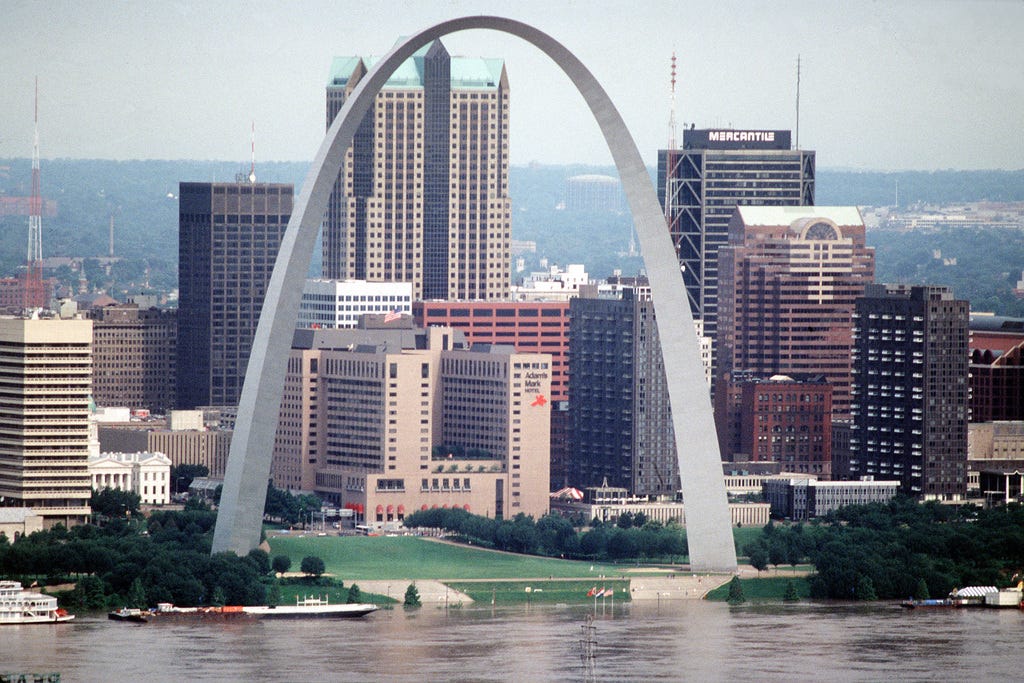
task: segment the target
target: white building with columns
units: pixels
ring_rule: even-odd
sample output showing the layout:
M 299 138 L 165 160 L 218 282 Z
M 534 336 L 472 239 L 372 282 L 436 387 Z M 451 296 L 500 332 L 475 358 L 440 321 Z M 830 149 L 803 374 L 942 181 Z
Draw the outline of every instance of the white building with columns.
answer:
M 103 453 L 89 458 L 89 471 L 93 489 L 98 491 L 107 488 L 133 492 L 138 494 L 143 505 L 163 505 L 170 503 L 170 477 L 171 459 L 162 453 L 154 452 L 139 452 L 135 453 Z

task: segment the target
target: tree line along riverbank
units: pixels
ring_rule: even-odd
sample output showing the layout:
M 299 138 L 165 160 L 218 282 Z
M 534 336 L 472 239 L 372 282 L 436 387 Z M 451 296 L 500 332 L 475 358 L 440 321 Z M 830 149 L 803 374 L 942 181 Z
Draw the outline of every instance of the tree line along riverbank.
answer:
M 297 567 L 306 556 L 323 558 L 323 573 L 346 589 L 354 578 L 395 580 L 393 602 L 410 581 L 430 579 L 450 580 L 576 578 L 593 588 L 618 577 L 628 581 L 654 562 L 668 561 L 677 567 L 686 544 L 683 530 L 644 522 L 639 526 L 598 525 L 582 530 L 550 516 L 535 520 L 524 516 L 502 521 L 475 518 L 464 511 L 438 519 L 418 519 L 447 529 L 459 545 L 439 544 L 416 538 L 320 537 L 273 537 L 269 553 L 256 549 L 244 558 L 228 554 L 209 555 L 215 512 L 196 506 L 182 511 L 159 511 L 143 517 L 109 519 L 104 526 L 88 525 L 37 532 L 14 542 L 0 536 L 0 575 L 41 584 L 75 584 L 60 599 L 70 609 L 102 609 L 130 604 L 168 602 L 184 606 L 218 604 L 264 604 L 276 594 L 286 599 L 308 588 L 300 583 L 293 589 L 281 584 L 270 563 L 279 555 L 289 556 Z M 955 587 L 973 584 L 1004 586 L 1016 583 L 1024 565 L 1024 510 L 1017 505 L 985 510 L 898 499 L 887 504 L 846 508 L 817 522 L 741 530 L 739 551 L 761 570 L 773 565 L 785 576 L 786 567 L 812 569 L 808 578 L 792 577 L 800 597 L 871 600 L 945 595 Z M 672 551 L 660 556 L 648 549 L 662 547 Z M 546 596 L 534 594 L 528 599 L 542 601 Z M 663 539 L 672 534 L 671 546 Z

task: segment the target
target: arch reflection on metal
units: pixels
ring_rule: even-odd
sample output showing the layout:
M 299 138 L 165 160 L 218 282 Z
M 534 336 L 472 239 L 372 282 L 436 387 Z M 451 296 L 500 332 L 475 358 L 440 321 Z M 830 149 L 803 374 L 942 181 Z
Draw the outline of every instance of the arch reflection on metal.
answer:
M 213 542 L 213 552 L 230 551 L 243 555 L 259 544 L 262 515 L 287 364 L 302 288 L 329 196 L 358 125 L 391 74 L 418 49 L 447 34 L 468 29 L 490 29 L 514 35 L 536 46 L 560 66 L 587 102 L 609 146 L 631 208 L 650 284 L 665 364 L 680 466 L 690 559 L 694 570 L 734 570 L 736 559 L 716 433 L 694 326 L 675 252 L 648 172 L 623 120 L 597 80 L 569 50 L 544 33 L 524 23 L 501 17 L 473 16 L 443 22 L 410 36 L 379 61 L 356 86 L 330 127 L 298 196 L 268 287 L 242 391 Z

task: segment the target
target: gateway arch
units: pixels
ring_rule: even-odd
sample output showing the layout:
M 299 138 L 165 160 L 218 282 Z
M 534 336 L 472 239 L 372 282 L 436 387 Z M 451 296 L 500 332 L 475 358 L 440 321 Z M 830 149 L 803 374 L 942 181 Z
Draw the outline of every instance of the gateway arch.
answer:
M 589 106 L 612 153 L 633 217 L 651 289 L 664 360 L 680 470 L 691 566 L 696 570 L 734 571 L 737 563 L 717 438 L 693 321 L 675 251 L 652 183 L 638 150 L 617 109 L 590 71 L 564 46 L 536 28 L 505 17 L 470 16 L 439 23 L 404 40 L 376 64 L 356 86 L 331 125 L 319 149 L 294 206 L 265 297 L 242 390 L 213 541 L 212 551 L 245 554 L 259 544 L 263 509 L 289 353 L 304 281 L 333 185 L 361 120 L 392 73 L 418 49 L 447 34 L 470 29 L 490 29 L 517 36 L 539 48 L 563 70 Z

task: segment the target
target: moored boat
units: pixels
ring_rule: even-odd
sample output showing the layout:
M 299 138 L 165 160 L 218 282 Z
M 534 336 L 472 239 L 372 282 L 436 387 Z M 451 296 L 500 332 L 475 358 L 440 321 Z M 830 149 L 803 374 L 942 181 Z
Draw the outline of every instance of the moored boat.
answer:
M 71 620 L 75 617 L 59 607 L 55 597 L 24 589 L 21 583 L 16 581 L 2 580 L 0 584 L 0 624 L 63 623 Z
M 124 607 L 120 609 L 112 611 L 108 613 L 108 619 L 112 620 L 139 623 L 145 623 L 148 621 L 147 616 L 141 609 Z
M 272 606 L 248 606 L 242 608 L 244 613 L 261 618 L 355 618 L 364 616 L 378 609 L 377 605 L 364 603 L 342 604 L 329 604 L 329 600 L 317 598 L 296 599 L 296 605 Z
M 905 600 L 900 603 L 902 607 L 911 609 L 918 608 L 938 608 L 961 607 L 965 606 L 963 602 L 960 602 L 948 599 L 943 599 Z

